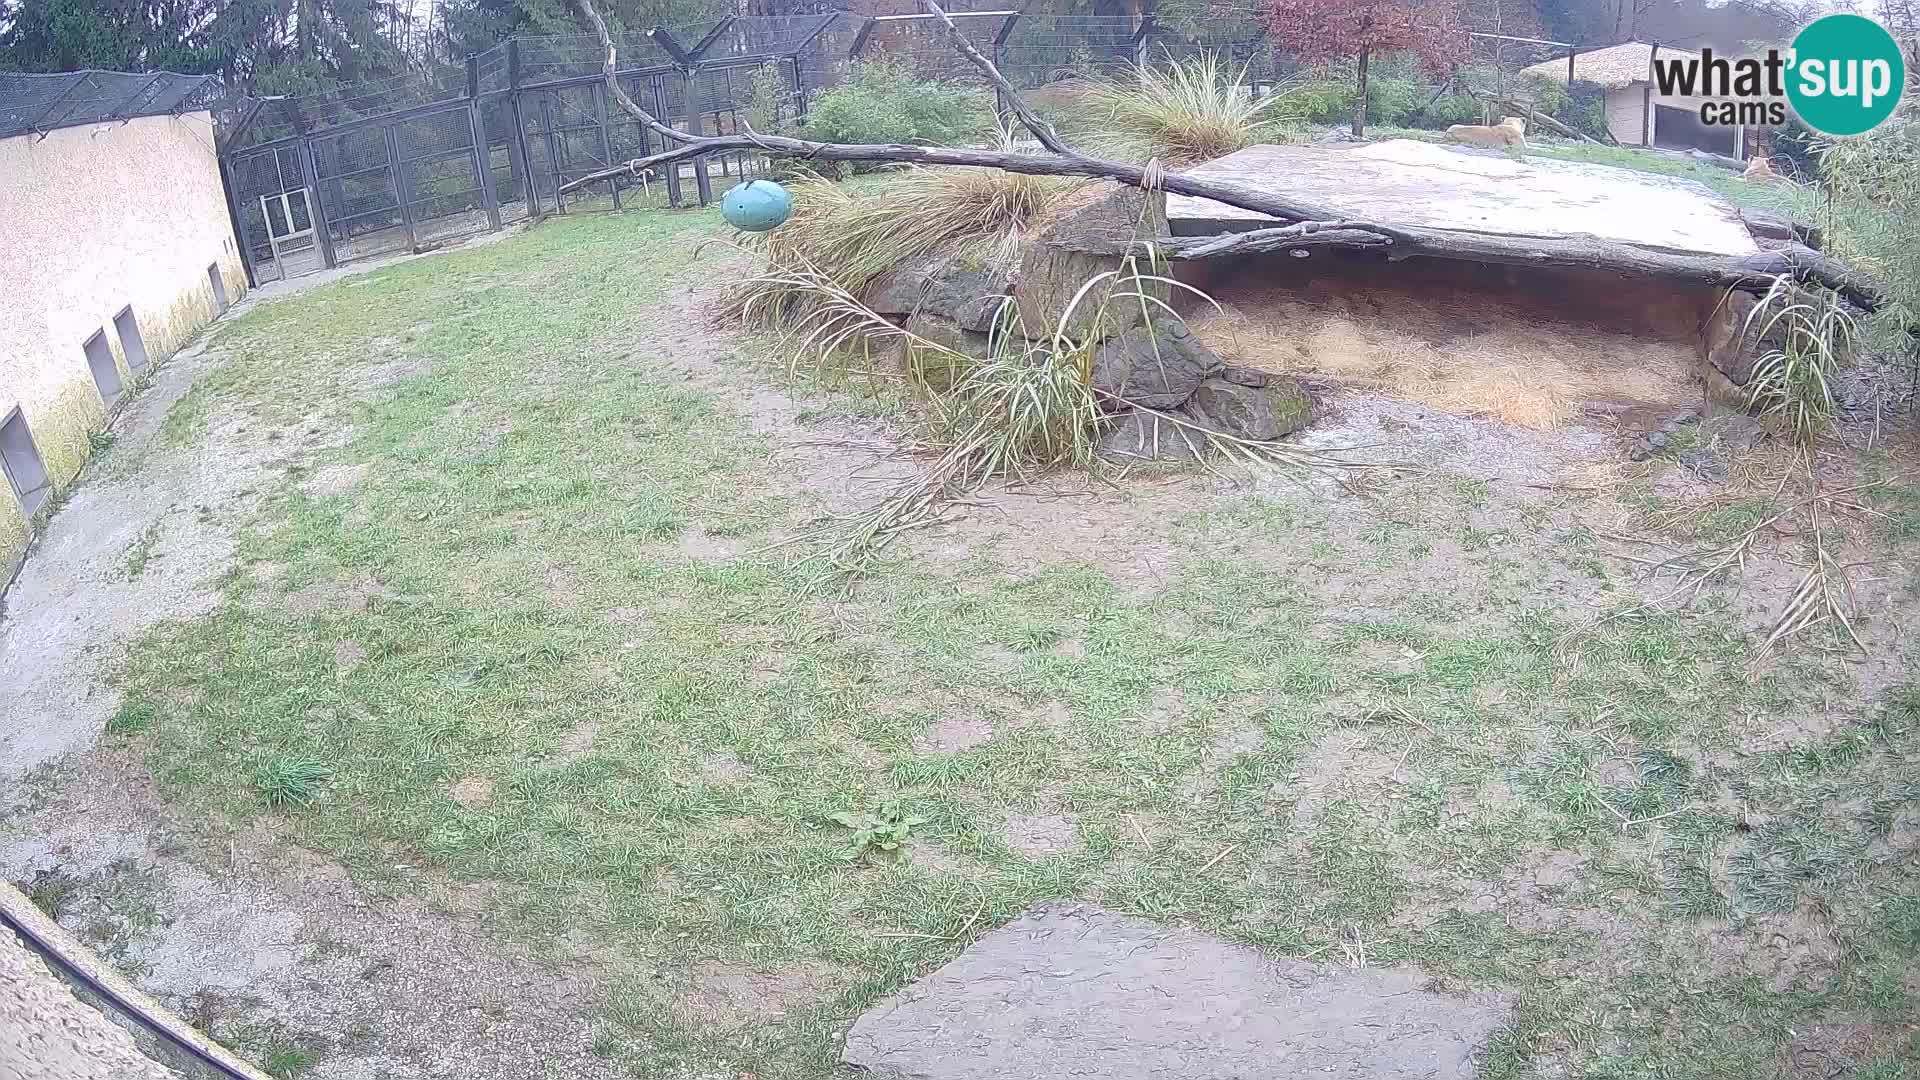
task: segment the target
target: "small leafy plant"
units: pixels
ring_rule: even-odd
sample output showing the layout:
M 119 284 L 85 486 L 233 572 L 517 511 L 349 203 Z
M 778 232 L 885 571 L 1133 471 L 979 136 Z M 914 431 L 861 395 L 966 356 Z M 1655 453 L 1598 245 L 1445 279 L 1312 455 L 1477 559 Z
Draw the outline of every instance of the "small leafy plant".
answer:
M 254 785 L 257 792 L 269 806 L 308 806 L 315 800 L 321 787 L 332 775 L 332 769 L 319 761 L 301 758 L 277 757 L 261 766 L 255 775 Z
M 905 844 L 914 827 L 925 823 L 925 818 L 908 813 L 896 799 L 888 799 L 864 811 L 843 811 L 830 816 L 833 822 L 852 830 L 851 847 L 845 858 L 851 860 L 868 857 L 886 861 L 897 860 L 903 852 Z

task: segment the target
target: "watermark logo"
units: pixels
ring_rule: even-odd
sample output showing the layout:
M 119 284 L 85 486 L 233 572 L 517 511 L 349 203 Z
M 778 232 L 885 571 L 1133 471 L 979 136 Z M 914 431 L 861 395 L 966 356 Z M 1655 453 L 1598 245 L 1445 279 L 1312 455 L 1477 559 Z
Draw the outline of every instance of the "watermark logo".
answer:
M 1906 86 L 1906 65 L 1900 47 L 1889 32 L 1873 20 L 1855 14 L 1823 16 L 1799 32 L 1789 50 L 1770 49 L 1760 56 L 1729 60 L 1706 49 L 1698 56 L 1686 54 L 1653 58 L 1655 83 L 1661 96 L 1713 97 L 1699 107 L 1703 124 L 1763 126 L 1783 124 L 1787 105 L 1812 129 L 1833 136 L 1858 135 L 1875 127 L 1892 115 Z

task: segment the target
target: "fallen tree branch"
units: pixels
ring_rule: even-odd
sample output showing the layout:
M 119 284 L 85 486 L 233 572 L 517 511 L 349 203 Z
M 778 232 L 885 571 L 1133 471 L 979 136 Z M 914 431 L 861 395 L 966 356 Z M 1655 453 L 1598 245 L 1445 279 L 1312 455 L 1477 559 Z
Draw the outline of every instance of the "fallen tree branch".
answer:
M 1284 226 L 1216 236 L 1164 238 L 1153 242 L 1155 255 L 1174 260 L 1192 260 L 1237 255 L 1293 251 L 1321 247 L 1390 249 L 1394 259 L 1415 256 L 1538 267 L 1596 269 L 1696 285 L 1764 291 L 1782 274 L 1831 289 L 1851 304 L 1870 312 L 1887 303 L 1878 286 L 1830 257 L 1796 242 L 1748 256 L 1715 256 L 1624 243 L 1583 235 L 1534 237 L 1410 226 L 1397 227 L 1390 238 L 1370 226 L 1337 221 L 1306 221 Z M 1141 242 L 1109 242 L 1083 237 L 1073 248 L 1091 254 L 1145 253 Z
M 1596 145 L 1605 145 L 1598 140 L 1566 125 L 1550 115 L 1540 111 L 1532 105 L 1522 105 L 1510 100 L 1494 96 L 1489 99 L 1506 109 L 1523 110 L 1530 125 L 1537 125 L 1564 137 L 1577 139 Z
M 1158 187 L 1170 193 L 1207 199 L 1276 218 L 1278 227 L 1207 238 L 1163 238 L 1152 242 L 1162 255 L 1188 259 L 1323 247 L 1390 249 L 1394 258 L 1418 256 L 1536 266 L 1597 268 L 1670 280 L 1762 291 L 1781 273 L 1834 290 L 1863 311 L 1877 311 L 1885 302 L 1874 284 L 1823 254 L 1795 245 L 1749 257 L 1719 257 L 1642 247 L 1587 236 L 1527 237 L 1403 226 L 1344 219 L 1332 209 L 1230 183 L 1080 154 L 1029 106 L 987 57 L 969 43 L 936 0 L 920 0 L 941 21 L 961 54 L 999 89 L 1013 114 L 1051 153 L 1027 154 L 978 149 L 887 144 L 836 144 L 751 132 L 726 136 L 696 136 L 664 124 L 636 103 L 618 83 L 615 42 L 591 0 L 574 0 L 606 49 L 602 72 L 610 94 L 623 111 L 677 147 L 585 175 L 559 187 L 561 195 L 595 183 L 715 153 L 746 150 L 811 161 L 900 163 L 991 168 L 1030 175 L 1100 177 L 1143 189 Z

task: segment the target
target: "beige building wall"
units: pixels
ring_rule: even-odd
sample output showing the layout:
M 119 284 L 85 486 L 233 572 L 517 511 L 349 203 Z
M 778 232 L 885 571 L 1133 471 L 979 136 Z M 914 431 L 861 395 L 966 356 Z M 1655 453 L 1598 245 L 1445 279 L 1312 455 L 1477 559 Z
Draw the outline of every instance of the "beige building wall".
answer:
M 1604 102 L 1607 128 L 1617 142 L 1623 145 L 1641 145 L 1643 133 L 1642 118 L 1645 113 L 1645 84 L 1636 83 L 1627 87 L 1606 91 Z
M 130 304 L 152 363 L 168 357 L 218 313 L 207 268 L 217 267 L 230 302 L 243 294 L 246 278 L 228 216 L 208 112 L 89 125 L 0 139 L 0 422 L 18 405 L 57 492 L 72 482 L 88 455 L 91 436 L 108 416 L 85 359 L 82 346 L 93 333 L 104 330 L 127 391 L 135 384 L 112 320 Z M 24 550 L 31 526 L 11 488 L 0 480 L 0 582 Z

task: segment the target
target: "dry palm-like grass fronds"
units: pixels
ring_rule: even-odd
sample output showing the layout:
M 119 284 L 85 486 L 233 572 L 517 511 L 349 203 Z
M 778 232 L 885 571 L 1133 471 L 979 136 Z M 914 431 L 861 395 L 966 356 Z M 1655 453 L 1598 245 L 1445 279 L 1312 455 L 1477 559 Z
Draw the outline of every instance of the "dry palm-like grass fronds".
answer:
M 1851 360 L 1858 333 L 1855 321 L 1835 292 L 1803 288 L 1781 275 L 1749 313 L 1743 335 L 1758 329 L 1758 340 L 1780 342 L 1757 358 L 1749 388 L 1750 404 L 1765 416 L 1774 419 L 1800 444 L 1807 445 L 1828 426 L 1836 407 L 1832 392 L 1833 376 Z
M 1770 495 L 1759 502 L 1774 508 L 1719 543 L 1652 560 L 1624 554 L 1619 557 L 1644 566 L 1649 577 L 1670 576 L 1676 580 L 1672 589 L 1652 599 L 1611 612 L 1563 634 L 1554 645 L 1562 653 L 1608 623 L 1687 609 L 1712 585 L 1739 578 L 1769 533 L 1801 538 L 1807 543 L 1809 563 L 1797 586 L 1753 653 L 1756 661 L 1824 625 L 1835 625 L 1853 650 L 1863 656 L 1869 651 L 1855 630 L 1851 613 L 1855 606 L 1848 568 L 1835 554 L 1835 537 L 1827 522 L 1843 511 L 1876 513 L 1858 501 L 1859 493 L 1876 486 L 1868 483 L 1830 490 L 1822 485 L 1811 452 L 1802 452 L 1777 480 Z M 1666 521 L 1687 532 L 1687 523 L 1674 521 L 1671 511 L 1646 520 Z M 1634 536 L 1611 536 L 1612 540 L 1652 545 L 1657 542 Z M 1803 481 L 1787 502 L 1780 502 L 1795 478 Z M 1694 507 L 1694 517 L 1705 509 Z
M 1066 331 L 1083 305 L 1096 305 L 1094 323 L 1109 305 L 1139 305 L 1143 318 L 1177 317 L 1154 292 L 1162 288 L 1198 290 L 1143 270 L 1137 259 L 1128 259 L 1123 269 L 1097 275 L 1082 286 L 1055 326 L 1030 338 L 1013 304 L 1003 307 L 990 338 L 990 356 L 977 359 L 915 334 L 874 313 L 826 273 L 812 269 L 768 271 L 766 297 L 799 290 L 812 296 L 814 315 L 806 333 L 796 338 L 795 366 L 819 364 L 846 351 L 856 341 L 886 345 L 899 340 L 916 363 L 939 368 L 950 379 L 942 390 L 928 393 L 933 460 L 915 476 L 898 484 L 872 508 L 828 522 L 821 528 L 787 542 L 816 542 L 821 546 L 800 560 L 821 584 L 857 572 L 899 534 L 945 521 L 947 510 L 993 480 L 1024 482 L 1059 468 L 1098 471 L 1097 448 L 1108 404 L 1127 405 L 1092 386 L 1092 362 L 1100 342 L 1071 338 Z M 1251 463 L 1283 463 L 1334 469 L 1370 466 L 1282 444 L 1243 440 L 1206 431 L 1181 415 L 1155 412 L 1197 445 L 1212 445 L 1225 459 Z
M 1236 72 L 1224 65 L 1215 53 L 1206 52 L 1197 57 L 1135 68 L 1126 79 L 1090 79 L 1075 105 L 1086 113 L 1091 128 L 1086 137 L 1107 151 L 1180 165 L 1194 164 L 1219 157 L 1257 142 L 1273 127 L 1288 118 L 1280 114 L 1285 95 L 1277 90 L 1257 95 L 1244 85 L 1245 67 Z
M 1057 198 L 1083 181 L 1027 175 L 986 168 L 946 167 L 909 167 L 856 186 L 814 176 L 790 182 L 794 214 L 781 228 L 746 241 L 775 270 L 822 277 L 856 297 L 887 271 L 938 252 L 955 252 L 991 265 L 1007 265 L 1029 227 Z M 775 277 L 751 278 L 728 292 L 727 306 L 750 324 L 778 330 L 809 324 L 830 305 L 827 295 Z

